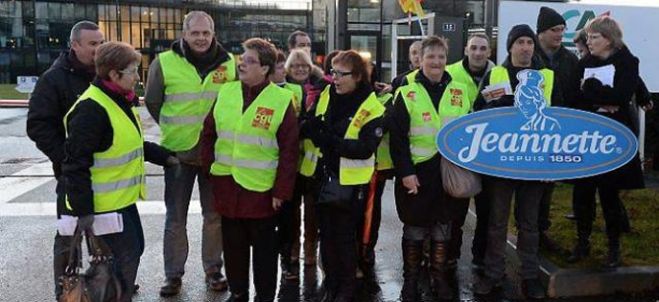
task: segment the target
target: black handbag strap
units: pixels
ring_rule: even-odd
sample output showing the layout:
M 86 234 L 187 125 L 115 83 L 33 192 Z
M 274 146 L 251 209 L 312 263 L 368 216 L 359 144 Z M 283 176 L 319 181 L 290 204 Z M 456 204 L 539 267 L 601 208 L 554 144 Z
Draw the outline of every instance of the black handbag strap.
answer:
M 80 266 L 78 261 L 80 257 L 81 252 L 80 251 L 80 247 L 82 239 L 82 232 L 77 226 L 70 243 L 69 256 L 67 266 L 64 272 L 68 275 L 72 275 L 77 274 Z

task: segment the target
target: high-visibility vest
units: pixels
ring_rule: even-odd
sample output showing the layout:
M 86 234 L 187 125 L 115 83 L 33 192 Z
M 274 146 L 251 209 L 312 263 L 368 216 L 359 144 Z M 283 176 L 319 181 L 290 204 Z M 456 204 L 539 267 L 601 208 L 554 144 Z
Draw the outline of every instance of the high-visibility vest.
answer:
M 367 159 L 348 159 L 341 156 L 339 166 L 339 182 L 343 185 L 356 185 L 369 183 L 375 168 L 375 155 Z M 362 103 L 357 110 L 350 123 L 344 136 L 345 139 L 358 139 L 361 127 L 372 120 L 382 116 L 384 114 L 385 108 L 378 100 L 375 93 L 371 93 Z M 311 176 L 314 174 L 318 159 L 323 156 L 319 148 L 317 148 L 311 143 L 305 144 L 303 161 L 301 166 L 300 173 L 305 176 Z M 315 112 L 316 117 L 324 115 L 327 110 L 330 100 L 330 85 L 328 85 L 321 93 Z
M 474 80 L 467 70 L 465 69 L 463 64 L 463 60 L 461 60 L 448 66 L 447 66 L 446 70 L 451 76 L 453 80 L 460 82 L 464 84 L 467 90 L 470 97 L 471 97 L 470 102 L 472 106 L 479 94 L 478 88 L 479 90 L 478 84 L 474 82 Z
M 100 89 L 92 84 L 79 98 L 64 117 L 64 125 L 68 136 L 68 129 L 67 122 L 69 114 L 73 111 L 81 101 L 89 99 L 99 104 L 106 112 L 109 118 L 113 133 L 112 145 L 106 150 L 101 152 L 94 152 L 93 157 L 94 163 L 90 169 L 93 197 L 94 212 L 99 213 L 115 211 L 125 208 L 137 202 L 138 198 L 144 199 L 146 197 L 145 170 L 142 132 L 140 119 L 136 109 L 132 107 L 132 113 L 137 123 L 137 128 L 117 103 Z M 67 207 L 71 209 L 67 197 Z
M 547 106 L 551 106 L 551 100 L 554 82 L 554 73 L 551 69 L 544 68 L 539 71 L 544 79 L 540 87 L 543 91 L 543 95 L 545 99 Z M 510 83 L 508 71 L 505 67 L 501 66 L 496 66 L 492 68 L 489 79 L 490 85 L 494 85 L 504 83 Z M 515 90 L 515 87 L 511 87 L 511 89 Z
M 164 95 L 164 101 L 160 113 L 159 123 L 161 131 L 161 145 L 172 151 L 186 151 L 191 149 L 198 143 L 204 120 L 210 111 L 217 97 L 220 85 L 236 79 L 236 65 L 233 55 L 229 53 L 229 60 L 223 63 L 215 70 L 209 73 L 205 78 L 201 79 L 195 67 L 182 56 L 170 50 L 158 55 L 162 71 L 165 90 Z
M 420 70 L 420 69 L 417 68 L 409 72 L 405 77 L 406 81 L 407 81 L 406 85 L 412 83 L 414 83 L 416 80 L 416 76 Z
M 294 107 L 293 107 L 297 117 L 300 113 L 302 109 L 303 88 L 300 84 L 290 83 L 286 82 L 282 88 L 284 88 L 289 90 L 294 93 L 293 94 L 293 98 L 292 103 Z
M 385 133 L 382 138 L 381 142 L 378 146 L 376 153 L 376 170 L 380 171 L 384 170 L 393 169 L 393 163 L 390 152 L 389 141 L 389 133 Z M 392 101 L 393 97 L 392 93 L 387 93 L 377 98 L 386 109 L 386 104 L 391 101 Z
M 416 164 L 429 160 L 437 153 L 436 136 L 443 125 L 444 119 L 448 118 L 457 117 L 467 114 L 471 108 L 470 97 L 464 84 L 457 81 L 451 80 L 447 86 L 440 100 L 438 111 L 436 110 L 428 93 L 421 83 L 416 82 L 400 87 L 399 92 L 405 105 L 410 117 L 410 129 L 409 133 L 410 149 L 413 163 Z
M 236 182 L 248 190 L 259 192 L 266 192 L 272 188 L 275 180 L 279 157 L 279 148 L 276 135 L 293 97 L 291 92 L 272 83 L 265 87 L 255 100 L 243 111 L 244 102 L 241 81 L 225 83 L 220 89 L 219 98 L 212 114 L 215 120 L 217 139 L 215 143 L 215 160 L 211 167 L 210 174 L 219 176 L 231 175 Z

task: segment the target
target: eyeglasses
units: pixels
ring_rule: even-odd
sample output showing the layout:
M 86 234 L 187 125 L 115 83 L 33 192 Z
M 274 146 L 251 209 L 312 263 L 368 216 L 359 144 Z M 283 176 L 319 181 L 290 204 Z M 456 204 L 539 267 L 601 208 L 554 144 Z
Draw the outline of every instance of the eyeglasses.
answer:
M 134 67 L 132 68 L 127 68 L 119 71 L 119 73 L 124 74 L 138 74 L 138 67 Z
M 353 73 L 352 71 L 348 72 L 338 71 L 340 70 L 331 69 L 330 73 L 333 77 L 340 78 L 345 76 L 352 75 Z

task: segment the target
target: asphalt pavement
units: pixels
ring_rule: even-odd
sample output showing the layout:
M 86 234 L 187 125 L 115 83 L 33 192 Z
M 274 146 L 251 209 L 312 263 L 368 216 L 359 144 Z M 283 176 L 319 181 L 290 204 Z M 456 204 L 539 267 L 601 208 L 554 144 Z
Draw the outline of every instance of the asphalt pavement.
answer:
M 26 108 L 0 108 L 0 301 L 54 301 L 52 275 L 52 247 L 55 230 L 55 184 L 48 159 L 36 149 L 25 133 Z M 161 168 L 149 164 L 147 168 L 148 200 L 138 203 L 146 239 L 146 250 L 142 257 L 137 279 L 140 288 L 133 301 L 225 301 L 229 293 L 216 293 L 206 289 L 201 262 L 201 218 L 198 193 L 194 193 L 188 221 L 190 248 L 181 295 L 167 299 L 159 298 L 158 291 L 164 278 L 162 248 L 165 206 L 162 200 L 164 185 Z M 355 301 L 397 301 L 402 283 L 402 265 L 400 245 L 402 226 L 396 215 L 391 182 L 384 192 L 382 224 L 376 252 L 376 275 L 359 280 L 359 291 Z M 518 263 L 512 258 L 508 263 L 507 278 L 502 291 L 490 297 L 474 297 L 471 288 L 472 281 L 470 245 L 475 217 L 471 216 L 466 225 L 462 257 L 459 262 L 458 279 L 459 301 L 521 301 L 517 277 Z M 282 282 L 278 289 L 279 301 L 317 301 L 323 272 L 315 266 L 302 266 L 300 282 Z M 616 296 L 575 299 L 563 299 L 560 301 L 618 301 L 651 302 L 659 301 L 659 296 L 648 294 L 644 296 Z M 144 109 L 140 109 L 147 140 L 158 141 L 158 129 Z M 427 278 L 422 283 L 424 301 L 433 301 L 428 290 Z

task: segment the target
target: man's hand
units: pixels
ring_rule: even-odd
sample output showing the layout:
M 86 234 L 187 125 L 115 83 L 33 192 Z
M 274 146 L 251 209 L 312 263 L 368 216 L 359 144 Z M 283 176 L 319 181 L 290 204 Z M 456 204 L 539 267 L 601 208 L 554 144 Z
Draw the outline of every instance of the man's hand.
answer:
M 94 215 L 86 215 L 78 218 L 77 225 L 80 230 L 84 233 L 87 233 L 92 232 L 93 234 L 93 229 Z
M 402 182 L 404 187 L 408 189 L 408 194 L 417 194 L 418 192 L 418 187 L 420 187 L 420 184 L 416 175 L 412 174 L 414 175 L 409 175 L 405 177 L 403 177 Z
M 283 202 L 283 200 L 279 198 L 273 197 L 272 202 L 272 206 L 274 210 L 278 210 L 280 209 Z

